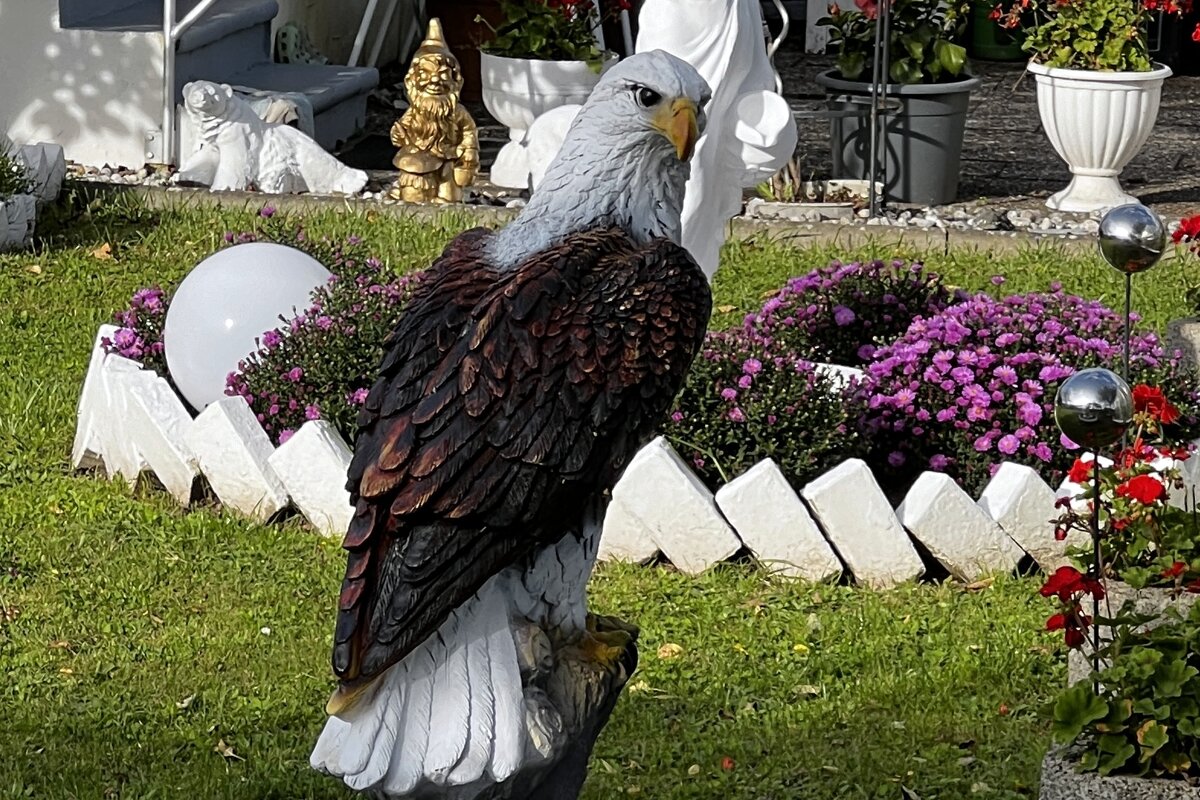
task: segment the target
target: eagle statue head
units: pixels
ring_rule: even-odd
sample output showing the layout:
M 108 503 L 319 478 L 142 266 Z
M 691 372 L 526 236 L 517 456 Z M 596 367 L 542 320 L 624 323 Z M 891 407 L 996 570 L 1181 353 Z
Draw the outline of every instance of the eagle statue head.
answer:
M 605 72 L 574 120 L 559 151 L 522 214 L 495 237 L 489 249 L 492 260 L 502 266 L 519 264 L 523 259 L 582 229 L 619 226 L 640 243 L 661 237 L 680 244 L 683 197 L 690 171 L 689 160 L 706 123 L 704 108 L 712 95 L 708 84 L 691 65 L 661 50 L 631 55 Z

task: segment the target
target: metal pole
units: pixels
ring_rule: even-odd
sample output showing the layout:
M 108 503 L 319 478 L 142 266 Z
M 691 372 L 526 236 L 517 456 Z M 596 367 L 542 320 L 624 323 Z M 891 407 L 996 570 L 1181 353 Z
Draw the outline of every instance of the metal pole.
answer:
M 1130 383 L 1131 359 L 1130 351 L 1131 345 L 1131 289 L 1132 277 L 1131 273 L 1125 272 L 1125 298 L 1123 344 L 1124 365 L 1123 377 L 1126 383 Z
M 347 66 L 356 66 L 361 55 L 370 25 L 373 20 L 378 0 L 369 0 L 366 8 L 352 47 Z
M 1094 494 L 1092 511 L 1091 530 L 1093 542 L 1093 558 L 1092 571 L 1096 580 L 1102 580 L 1102 562 L 1100 540 L 1100 504 L 1101 500 L 1100 491 L 1100 456 L 1098 452 L 1093 452 L 1093 488 Z M 1096 621 L 1099 615 L 1099 598 L 1093 594 L 1093 614 L 1092 618 L 1093 648 L 1093 675 L 1098 674 L 1100 667 L 1099 655 L 1100 643 L 1099 626 Z M 1093 677 L 1093 691 L 1099 695 L 1099 678 Z
M 382 21 L 367 62 L 367 66 L 376 68 L 386 36 L 398 4 L 399 0 L 389 0 L 389 4 L 386 7 Z
M 877 215 L 878 199 L 876 191 L 878 135 L 879 92 L 880 84 L 880 65 L 883 19 L 888 4 L 887 0 L 879 5 L 879 16 L 876 21 L 872 71 L 871 100 L 869 112 L 869 150 L 868 181 L 869 212 L 872 218 Z
M 174 103 L 176 55 L 174 33 L 176 6 L 175 0 L 163 0 L 163 20 L 162 24 L 163 46 L 163 107 L 162 130 L 163 140 L 161 149 L 165 164 L 174 164 L 175 141 L 175 103 Z

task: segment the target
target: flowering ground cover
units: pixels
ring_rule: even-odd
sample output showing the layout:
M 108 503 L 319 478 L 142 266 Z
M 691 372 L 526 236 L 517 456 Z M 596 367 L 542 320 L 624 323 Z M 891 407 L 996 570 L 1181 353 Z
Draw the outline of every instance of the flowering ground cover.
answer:
M 348 797 L 336 783 L 308 771 L 307 758 L 331 684 L 327 661 L 334 600 L 344 563 L 337 543 L 316 540 L 297 520 L 267 528 L 208 508 L 181 514 L 161 492 L 67 474 L 75 405 L 93 332 L 141 286 L 172 284 L 220 243 L 223 231 L 252 228 L 254 215 L 201 210 L 155 214 L 129 203 L 72 198 L 51 220 L 50 237 L 33 253 L 0 256 L 0 430 L 0 676 L 0 797 Z M 1063 682 L 1061 635 L 1041 633 L 1046 609 L 1035 601 L 1039 579 L 1002 579 L 989 586 L 916 585 L 885 593 L 771 580 L 747 565 L 729 565 L 696 579 L 658 568 L 601 568 L 592 586 L 595 610 L 635 620 L 642 626 L 642 665 L 599 743 L 584 797 L 595 800 L 624 796 L 684 798 L 896 798 L 904 787 L 923 799 L 1032 797 L 1049 730 L 1036 712 Z M 1098 261 L 1044 251 L 1008 257 L 956 252 L 947 257 L 884 246 L 859 252 L 798 251 L 763 243 L 732 245 L 716 288 L 721 325 L 738 322 L 790 277 L 837 258 L 929 259 L 955 286 L 984 290 L 998 271 L 1021 289 L 1043 289 L 1055 278 L 1070 292 L 1111 302 L 1120 283 Z M 368 215 L 318 214 L 304 221 L 311 233 L 340 241 L 360 235 L 391 265 L 424 264 L 466 220 L 427 225 Z M 1185 273 L 1168 263 L 1135 286 L 1135 301 L 1155 326 L 1184 313 Z

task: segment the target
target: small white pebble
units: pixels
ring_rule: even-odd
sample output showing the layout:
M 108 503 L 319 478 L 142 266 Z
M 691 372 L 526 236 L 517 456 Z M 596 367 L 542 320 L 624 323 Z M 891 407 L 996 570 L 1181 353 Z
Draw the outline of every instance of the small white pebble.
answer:
M 260 633 L 264 635 L 270 635 L 272 631 L 270 627 L 265 626 L 260 629 Z

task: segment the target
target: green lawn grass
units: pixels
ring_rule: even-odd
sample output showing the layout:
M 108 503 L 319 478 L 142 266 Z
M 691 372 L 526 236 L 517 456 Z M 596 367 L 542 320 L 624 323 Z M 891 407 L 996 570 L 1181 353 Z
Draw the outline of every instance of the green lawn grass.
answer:
M 0 258 L 0 467 L 0 797 L 283 798 L 347 796 L 338 783 L 308 770 L 307 759 L 332 682 L 327 667 L 334 603 L 344 561 L 336 543 L 319 540 L 297 520 L 267 528 L 207 507 L 184 513 L 146 484 L 134 489 L 68 471 L 75 404 L 94 330 L 142 284 L 176 282 L 194 262 L 216 248 L 224 230 L 250 228 L 254 215 L 201 209 L 154 214 L 129 201 L 73 197 L 53 217 L 40 250 Z M 585 797 L 719 798 L 899 798 L 902 784 L 922 798 L 1032 797 L 1048 733 L 1038 710 L 1064 678 L 1059 647 L 1037 630 L 1046 612 L 1032 579 L 1002 579 L 978 592 L 951 585 L 916 585 L 885 592 L 774 581 L 748 565 L 728 565 L 696 579 L 661 568 L 604 567 L 592 586 L 594 608 L 642 625 L 642 665 L 597 746 Z M 953 282 L 979 289 L 998 271 L 1016 288 L 1040 288 L 1052 278 L 1090 296 L 1113 293 L 1117 277 L 1095 261 L 1042 251 L 997 260 L 982 252 L 928 259 Z M 417 223 L 377 215 L 328 212 L 305 220 L 311 235 L 363 235 L 394 268 L 421 267 L 466 220 Z M 764 291 L 834 255 L 824 250 L 795 251 L 764 243 L 731 245 L 716 291 L 727 320 L 758 304 Z M 1156 323 L 1183 314 L 1183 273 L 1165 267 L 1139 284 L 1139 298 Z M 864 252 L 841 256 L 916 256 L 920 253 Z M 680 647 L 674 658 L 658 657 L 665 643 Z

